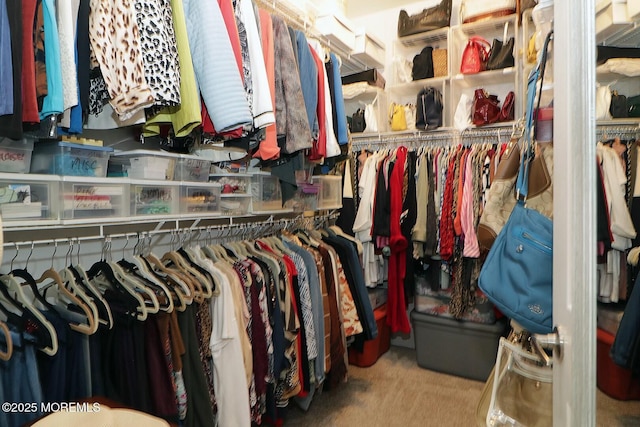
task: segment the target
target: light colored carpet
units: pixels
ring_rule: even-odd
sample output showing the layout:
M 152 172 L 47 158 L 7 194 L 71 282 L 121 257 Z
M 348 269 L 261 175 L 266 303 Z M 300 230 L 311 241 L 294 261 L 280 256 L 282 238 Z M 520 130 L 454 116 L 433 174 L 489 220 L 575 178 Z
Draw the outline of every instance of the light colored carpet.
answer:
M 362 368 L 350 365 L 348 382 L 333 391 L 326 391 L 315 397 L 308 412 L 302 411 L 292 403 L 284 426 L 317 427 L 383 427 L 396 426 L 400 427 L 449 426 L 475 427 L 475 411 L 484 383 L 423 369 L 417 365 L 415 351 L 408 348 L 392 346 L 390 351 L 383 355 L 372 367 Z M 609 427 L 640 426 L 640 401 L 624 402 L 609 398 L 598 390 L 597 397 L 597 425 Z

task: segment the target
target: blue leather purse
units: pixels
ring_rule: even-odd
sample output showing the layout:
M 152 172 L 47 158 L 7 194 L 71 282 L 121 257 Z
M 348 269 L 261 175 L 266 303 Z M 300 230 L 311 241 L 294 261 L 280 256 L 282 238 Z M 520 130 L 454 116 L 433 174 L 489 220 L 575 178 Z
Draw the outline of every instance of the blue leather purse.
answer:
M 533 111 L 537 82 L 544 74 L 548 44 L 551 38 L 550 33 L 545 42 L 544 51 L 539 64 L 530 74 L 528 82 L 525 133 L 518 177 L 516 182 L 517 202 L 507 222 L 498 235 L 489 252 L 481 270 L 479 278 L 479 287 L 500 310 L 532 333 L 550 333 L 553 328 L 552 314 L 553 244 L 553 221 L 535 210 L 525 206 L 528 188 L 529 165 L 535 155 L 531 138 L 533 122 Z

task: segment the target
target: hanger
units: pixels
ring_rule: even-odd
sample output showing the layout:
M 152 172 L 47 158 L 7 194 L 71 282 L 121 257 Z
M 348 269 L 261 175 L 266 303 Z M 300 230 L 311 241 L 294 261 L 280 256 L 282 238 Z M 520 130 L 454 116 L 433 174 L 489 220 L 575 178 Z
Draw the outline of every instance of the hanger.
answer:
M 54 251 L 51 258 L 51 267 L 43 272 L 39 279 L 35 280 L 36 284 L 41 284 L 48 280 L 50 281 L 43 286 L 37 287 L 37 291 L 44 293 L 43 300 L 48 289 L 55 288 L 58 292 L 58 297 L 63 296 L 66 300 L 59 300 L 65 305 L 56 307 L 64 312 L 72 311 L 78 315 L 77 310 L 69 310 L 73 307 L 79 308 L 86 319 L 87 323 L 80 323 L 73 321 L 69 322 L 69 325 L 72 330 L 88 335 L 93 334 L 97 329 L 97 325 L 93 313 L 87 304 L 82 301 L 65 287 L 65 284 L 60 275 L 53 267 L 54 258 L 57 250 L 57 241 L 54 239 Z
M 119 276 L 116 276 L 115 266 L 105 260 L 104 256 L 106 241 L 102 250 L 101 259 L 92 265 L 86 273 L 88 280 L 99 287 L 97 288 L 110 289 L 119 297 L 125 308 L 128 314 L 136 317 L 140 320 L 146 319 L 147 315 L 144 302 L 140 296 L 132 289 L 127 285 L 121 281 Z
M 5 337 L 6 351 L 0 350 L 0 360 L 7 361 L 11 358 L 13 351 L 13 343 L 9 329 L 6 323 L 0 320 L 0 329 Z
M 179 298 L 181 304 L 177 307 L 179 311 L 184 311 L 186 309 L 186 305 L 190 305 L 193 301 L 195 296 L 194 291 L 195 288 L 187 276 L 180 271 L 174 268 L 169 268 L 156 256 L 150 251 L 151 245 L 151 236 L 147 235 L 149 242 L 147 246 L 148 252 L 141 256 L 157 274 L 163 274 L 172 286 L 172 288 Z
M 14 292 L 14 297 L 24 309 L 21 318 L 24 320 L 25 324 L 30 323 L 32 327 L 30 333 L 36 337 L 38 348 L 46 354 L 52 356 L 56 354 L 58 346 L 57 334 L 54 327 L 46 318 L 30 301 L 24 293 L 22 287 L 17 281 L 15 277 L 11 275 L 1 275 L 0 281 L 6 286 L 8 290 Z
M 76 287 L 85 291 L 88 298 L 92 299 L 98 311 L 98 315 L 97 317 L 98 323 L 105 325 L 110 329 L 113 327 L 113 316 L 109 305 L 100 292 L 89 279 L 86 272 L 80 262 L 80 239 L 78 239 L 77 244 L 78 248 L 76 256 L 77 256 L 77 261 L 75 265 L 73 265 L 73 256 L 71 255 L 68 269 L 74 278 L 74 283 Z
M 129 239 L 127 234 L 126 238 L 126 242 L 122 249 L 122 259 L 118 263 L 123 269 L 125 273 L 130 275 L 155 296 L 159 304 L 159 310 L 166 312 L 171 312 L 174 308 L 172 295 L 163 282 L 151 273 L 145 264 L 140 259 L 134 259 L 132 263 L 125 259 L 125 250 L 128 245 Z
M 95 333 L 101 323 L 99 311 L 96 303 L 93 298 L 86 293 L 85 290 L 76 283 L 76 279 L 69 267 L 65 267 L 59 271 L 60 278 L 61 277 L 65 287 L 67 289 L 80 299 L 91 310 L 91 314 L 94 320 L 95 328 L 91 333 Z M 72 239 L 69 239 L 69 250 L 66 252 L 64 266 L 68 265 L 68 260 L 72 253 L 73 249 Z

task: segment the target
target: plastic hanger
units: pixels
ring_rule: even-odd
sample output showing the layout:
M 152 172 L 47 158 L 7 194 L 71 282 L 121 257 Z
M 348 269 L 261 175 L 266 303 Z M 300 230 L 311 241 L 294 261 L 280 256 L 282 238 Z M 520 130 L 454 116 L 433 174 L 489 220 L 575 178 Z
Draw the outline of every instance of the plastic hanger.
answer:
M 57 248 L 57 242 L 54 240 L 54 251 L 51 260 L 51 267 L 43 272 L 40 278 L 35 281 L 37 285 L 43 283 L 48 280 L 50 281 L 43 286 L 37 288 L 38 294 L 45 291 L 52 286 L 58 291 L 60 296 L 64 297 L 67 301 L 61 300 L 66 304 L 58 308 L 64 311 L 68 311 L 69 307 L 67 303 L 71 303 L 71 307 L 75 307 L 79 308 L 87 320 L 86 324 L 74 322 L 68 323 L 71 329 L 84 334 L 89 335 L 93 333 L 97 330 L 97 325 L 91 309 L 75 295 L 66 288 L 61 276 L 53 267 L 53 263 Z
M 47 355 L 52 356 L 56 354 L 58 347 L 57 335 L 53 326 L 45 317 L 28 299 L 24 293 L 21 285 L 17 282 L 16 278 L 10 275 L 1 275 L 0 280 L 7 287 L 10 292 L 14 292 L 15 298 L 24 308 L 22 315 L 22 319 L 26 322 L 30 322 L 37 327 L 30 332 L 36 337 L 39 350 L 43 351 Z
M 91 332 L 92 334 L 96 332 L 101 322 L 100 315 L 97 305 L 92 297 L 85 292 L 86 291 L 76 283 L 76 278 L 68 266 L 59 271 L 60 277 L 62 278 L 65 287 L 82 301 L 91 310 L 91 314 L 94 320 L 95 325 L 95 329 Z M 65 266 L 66 264 L 66 258 L 65 260 Z
M 96 306 L 98 311 L 98 315 L 97 319 L 99 324 L 106 325 L 110 330 L 113 326 L 113 316 L 109 305 L 98 290 L 89 279 L 86 272 L 80 262 L 80 241 L 78 238 L 77 245 L 77 261 L 75 265 L 73 265 L 72 254 L 70 256 L 70 263 L 68 269 L 74 277 L 77 288 L 84 290 L 87 296 L 93 301 Z
M 0 320 L 0 329 L 5 337 L 6 351 L 0 350 L 0 360 L 7 361 L 11 358 L 13 351 L 13 343 L 9 329 L 6 323 Z

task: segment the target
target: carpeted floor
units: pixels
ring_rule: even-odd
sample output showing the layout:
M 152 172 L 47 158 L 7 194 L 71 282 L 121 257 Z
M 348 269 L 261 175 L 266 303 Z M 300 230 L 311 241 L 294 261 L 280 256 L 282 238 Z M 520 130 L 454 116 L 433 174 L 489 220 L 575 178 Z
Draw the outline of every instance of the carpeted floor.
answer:
M 349 381 L 338 389 L 324 392 L 315 397 L 307 413 L 301 410 L 292 403 L 284 426 L 317 427 L 379 427 L 400 426 L 404 427 L 447 426 L 475 427 L 475 411 L 484 383 L 427 370 L 419 367 L 416 362 L 415 350 L 393 346 L 390 351 L 381 357 L 376 364 L 368 368 L 349 367 Z M 640 426 L 640 401 L 628 402 L 617 401 L 598 391 L 597 396 L 597 425 L 609 427 Z

